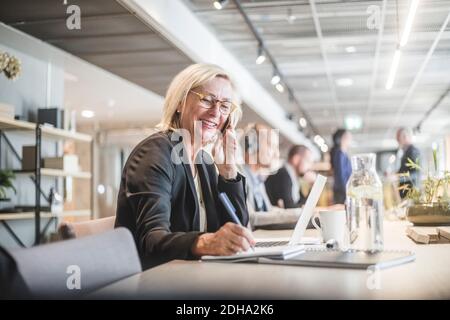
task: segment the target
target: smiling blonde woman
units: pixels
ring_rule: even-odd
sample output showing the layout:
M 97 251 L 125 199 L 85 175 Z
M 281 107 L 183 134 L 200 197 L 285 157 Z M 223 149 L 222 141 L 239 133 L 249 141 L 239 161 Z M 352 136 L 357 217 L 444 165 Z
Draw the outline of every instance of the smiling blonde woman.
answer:
M 255 243 L 249 230 L 234 223 L 218 200 L 219 193 L 224 192 L 229 196 L 243 225 L 248 225 L 245 189 L 245 178 L 238 173 L 234 154 L 237 144 L 233 129 L 240 118 L 241 112 L 235 88 L 229 75 L 218 66 L 207 64 L 196 64 L 188 67 L 179 73 L 173 80 L 167 92 L 162 120 L 159 125 L 160 131 L 145 139 L 133 150 L 124 167 L 121 180 L 115 227 L 125 226 L 133 233 L 144 269 L 174 259 L 195 259 L 203 255 L 228 255 L 247 250 Z M 228 155 L 225 161 L 218 162 L 201 149 L 219 138 L 223 138 L 216 152 Z M 183 145 L 181 152 L 175 147 Z M 194 138 L 200 136 L 200 144 Z

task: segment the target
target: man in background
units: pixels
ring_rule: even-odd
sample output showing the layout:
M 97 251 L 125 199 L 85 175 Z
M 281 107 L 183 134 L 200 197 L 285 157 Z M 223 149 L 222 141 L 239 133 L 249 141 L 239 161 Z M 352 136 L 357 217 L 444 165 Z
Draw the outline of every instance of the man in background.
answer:
M 244 164 L 240 169 L 246 178 L 247 197 L 248 207 L 250 211 L 259 212 L 266 212 L 271 210 L 272 206 L 266 191 L 264 182 L 267 177 L 276 171 L 279 158 L 279 148 L 278 137 L 275 131 L 265 125 L 256 123 L 251 123 L 246 128 L 242 137 L 244 144 L 243 152 Z
M 313 155 L 310 149 L 303 145 L 295 145 L 289 150 L 288 157 L 286 164 L 278 170 L 275 174 L 268 177 L 265 183 L 267 193 L 272 205 L 278 206 L 284 208 L 297 208 L 302 206 L 306 201 L 306 195 L 300 193 L 299 178 L 303 176 L 311 169 L 313 162 Z
M 396 138 L 399 146 L 400 167 L 397 173 L 402 174 L 399 178 L 400 195 L 402 199 L 406 197 L 407 191 L 403 188 L 406 186 L 410 188 L 414 185 L 418 187 L 419 181 L 419 173 L 416 168 L 411 168 L 407 166 L 408 158 L 415 162 L 420 159 L 420 153 L 418 149 L 414 146 L 412 142 L 413 138 L 413 133 L 411 129 L 402 127 L 397 130 Z M 409 173 L 409 176 L 405 176 L 403 175 Z
M 265 179 L 276 171 L 279 167 L 279 141 L 278 132 L 262 124 L 254 123 L 247 126 L 242 137 L 243 142 L 243 153 L 244 163 L 240 169 L 242 174 L 246 177 L 247 204 L 249 215 L 249 226 L 251 229 L 264 228 L 293 228 L 301 213 L 301 208 L 289 209 L 284 209 L 272 206 L 265 187 Z

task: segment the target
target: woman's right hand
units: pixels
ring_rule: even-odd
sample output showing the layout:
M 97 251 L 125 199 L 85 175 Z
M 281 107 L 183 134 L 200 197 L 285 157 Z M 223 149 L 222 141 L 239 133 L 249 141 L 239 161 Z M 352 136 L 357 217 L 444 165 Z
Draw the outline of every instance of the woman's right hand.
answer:
M 229 222 L 224 225 L 215 233 L 206 233 L 199 236 L 192 248 L 192 252 L 194 255 L 199 257 L 205 255 L 233 255 L 240 252 L 249 250 L 256 243 L 249 229 L 233 223 Z

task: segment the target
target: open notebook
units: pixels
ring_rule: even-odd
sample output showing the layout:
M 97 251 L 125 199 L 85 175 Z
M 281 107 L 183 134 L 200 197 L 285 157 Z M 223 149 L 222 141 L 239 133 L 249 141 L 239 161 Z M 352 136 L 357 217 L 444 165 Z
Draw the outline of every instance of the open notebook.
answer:
M 343 268 L 358 269 L 366 269 L 370 267 L 383 269 L 410 262 L 415 261 L 415 254 L 409 251 L 393 250 L 389 250 L 372 253 L 366 251 L 358 250 L 341 251 L 334 249 L 327 249 L 323 246 L 308 246 L 296 251 L 286 251 L 281 254 L 275 251 L 269 254 L 271 248 L 264 248 L 269 250 L 265 253 L 243 253 L 238 255 L 221 257 L 202 257 L 202 260 L 208 261 L 225 262 L 255 262 L 263 264 L 275 264 L 314 267 Z
M 200 260 L 204 261 L 227 262 L 258 262 L 259 258 L 263 257 L 276 260 L 283 260 L 288 259 L 300 254 L 305 251 L 304 246 L 302 245 L 292 245 L 294 246 L 275 247 L 259 248 L 255 248 L 255 252 L 251 250 L 234 255 L 228 256 L 202 256 Z
M 379 269 L 383 269 L 410 262 L 415 261 L 415 255 L 413 252 L 401 250 L 387 250 L 373 253 L 361 250 L 355 250 L 341 251 L 336 249 L 314 248 L 307 248 L 304 252 L 289 258 L 282 261 L 271 259 L 266 259 L 262 257 L 258 259 L 258 263 L 292 265 L 316 267 L 348 268 L 355 269 L 366 269 L 370 267 L 374 267 Z

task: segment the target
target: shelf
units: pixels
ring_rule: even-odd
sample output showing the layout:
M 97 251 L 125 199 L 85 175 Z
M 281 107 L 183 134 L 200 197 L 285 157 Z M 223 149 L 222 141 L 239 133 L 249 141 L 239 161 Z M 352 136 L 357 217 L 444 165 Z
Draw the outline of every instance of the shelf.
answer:
M 57 169 L 43 168 L 41 168 L 41 175 L 43 176 L 60 177 L 69 177 L 81 179 L 91 179 L 92 175 L 90 172 L 82 172 L 84 171 L 76 172 L 70 172 Z M 13 172 L 16 174 L 35 174 L 34 170 L 14 170 Z
M 8 118 L 2 117 L 0 117 L 0 130 L 35 130 L 36 126 L 36 124 L 34 123 L 23 121 Z
M 61 213 L 59 213 L 41 212 L 40 216 L 42 217 L 40 218 L 51 218 L 56 217 L 60 218 L 67 217 L 83 217 L 90 216 L 91 214 L 91 210 L 71 210 L 69 211 L 64 211 Z M 21 212 L 19 213 L 0 213 L 0 221 L 3 220 L 15 220 L 34 219 L 36 213 L 32 212 Z
M 76 132 L 72 132 L 65 130 L 47 126 L 41 126 L 42 132 L 43 137 L 69 139 L 78 141 L 83 142 L 91 142 L 93 138 L 89 135 L 81 133 Z
M 87 134 L 79 133 L 52 127 L 43 125 L 41 126 L 42 132 L 43 137 L 55 139 L 67 139 L 74 140 L 82 142 L 90 142 L 93 140 L 91 136 Z M 36 123 L 29 122 L 25 121 L 11 119 L 3 117 L 0 117 L 0 130 L 29 130 L 34 131 L 36 128 Z
M 57 142 L 68 140 L 89 143 L 91 148 L 91 169 L 93 164 L 93 137 L 87 134 L 79 133 L 61 129 L 46 125 L 41 125 L 34 123 L 0 116 L 0 131 L 14 131 L 18 134 L 23 132 L 25 134 L 35 138 L 35 145 L 36 149 L 41 148 L 44 141 Z M 58 169 L 40 168 L 37 177 L 35 170 L 13 170 L 17 174 L 22 174 L 29 175 L 35 183 L 35 188 L 36 194 L 42 193 L 42 189 L 40 188 L 40 184 L 42 177 L 67 177 L 81 179 L 87 179 L 91 184 L 93 175 L 91 172 L 67 171 Z M 40 219 L 35 219 L 35 211 L 27 211 L 25 212 L 19 212 L 0 213 L 0 222 L 4 223 L 8 220 L 33 219 L 36 231 L 41 229 L 41 223 Z M 39 216 L 44 219 L 64 217 L 91 217 L 94 213 L 90 210 L 65 211 L 59 214 L 43 211 L 41 207 Z M 21 160 L 18 152 L 13 144 L 4 135 L 6 142 L 18 160 Z M 8 228 L 9 231 L 19 245 L 24 246 L 12 229 Z M 41 237 L 39 233 L 35 233 L 35 244 L 41 243 Z M 93 191 L 91 187 L 91 206 L 93 200 L 92 195 Z M 35 162 L 43 160 L 34 158 Z M 36 133 L 40 133 L 39 137 Z

